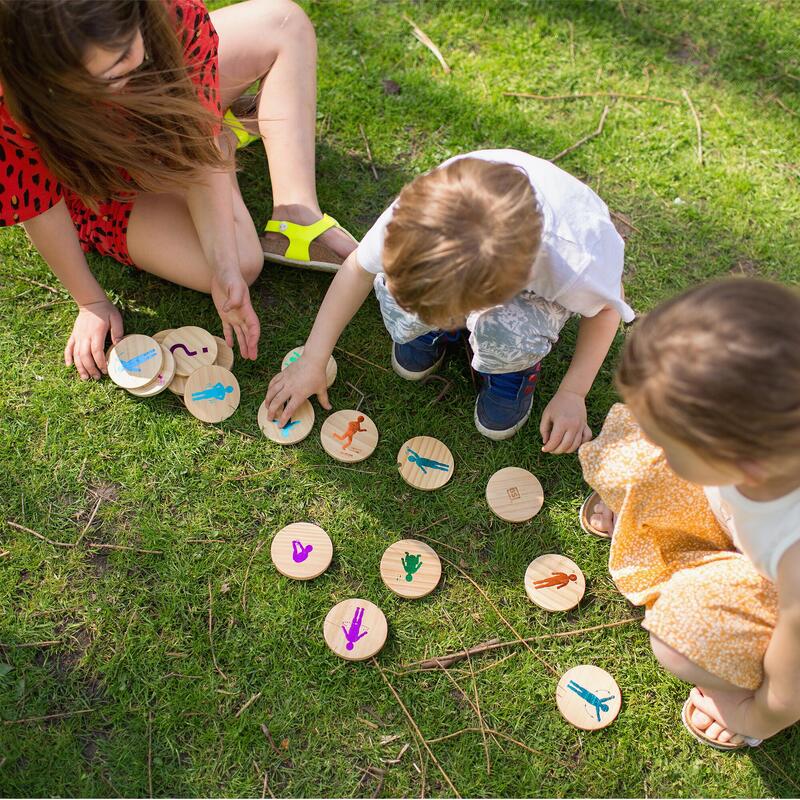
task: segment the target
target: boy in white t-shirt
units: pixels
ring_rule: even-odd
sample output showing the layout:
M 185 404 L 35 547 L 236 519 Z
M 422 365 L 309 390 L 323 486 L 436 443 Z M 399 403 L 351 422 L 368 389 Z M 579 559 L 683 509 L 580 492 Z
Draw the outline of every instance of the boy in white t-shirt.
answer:
M 314 393 L 327 408 L 325 366 L 339 336 L 374 285 L 385 323 L 393 341 L 392 366 L 402 378 L 421 381 L 441 365 L 449 343 L 468 330 L 474 356 L 472 364 L 484 379 L 475 406 L 475 424 L 482 434 L 496 440 L 510 438 L 528 419 L 541 359 L 549 352 L 566 320 L 575 312 L 582 317 L 573 361 L 543 414 L 540 428 L 545 452 L 570 453 L 590 437 L 584 399 L 610 347 L 621 318 L 629 322 L 635 316 L 621 295 L 624 246 L 603 203 L 586 185 L 548 162 L 515 150 L 489 150 L 460 155 L 412 181 L 381 216 L 337 274 L 323 302 L 301 358 L 271 380 L 266 400 L 270 413 L 284 425 L 301 402 Z

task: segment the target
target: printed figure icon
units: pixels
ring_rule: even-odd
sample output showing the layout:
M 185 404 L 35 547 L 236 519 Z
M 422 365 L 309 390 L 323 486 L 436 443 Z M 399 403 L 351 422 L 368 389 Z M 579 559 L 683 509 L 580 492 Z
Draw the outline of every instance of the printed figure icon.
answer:
M 365 419 L 363 415 L 359 415 L 357 419 L 349 422 L 344 434 L 333 433 L 333 437 L 339 441 L 343 442 L 342 449 L 346 449 L 352 444 L 353 438 L 358 432 L 366 432 L 367 429 L 362 427 L 360 423 L 364 422 Z
M 299 360 L 301 353 L 295 350 L 287 357 L 286 362 L 287 365 L 295 362 Z
M 579 684 L 575 680 L 570 680 L 567 687 L 594 708 L 597 716 L 597 721 L 600 722 L 601 720 L 600 712 L 608 713 L 610 708 L 607 704 L 610 700 L 616 699 L 614 695 L 601 699 L 595 694 Z
M 448 472 L 450 468 L 450 465 L 431 459 L 426 458 L 421 456 L 415 451 L 410 448 L 406 448 L 408 454 L 408 461 L 414 464 L 425 474 L 427 474 L 427 468 Z
M 533 584 L 535 589 L 541 589 L 553 587 L 557 589 L 561 589 L 568 585 L 570 581 L 575 582 L 577 581 L 577 575 L 573 573 L 568 574 L 564 572 L 554 572 L 551 577 L 537 580 Z
M 404 558 L 401 558 L 401 563 L 406 574 L 405 579 L 410 583 L 413 579 L 413 575 L 419 570 L 422 565 L 421 555 L 410 555 L 407 551 Z
M 141 372 L 140 365 L 145 362 L 155 357 L 157 353 L 157 349 L 152 349 L 128 359 L 119 358 L 119 363 L 122 370 L 136 373 Z
M 301 424 L 299 420 L 291 420 L 283 426 L 279 426 L 278 420 L 273 418 L 272 423 L 278 427 L 282 437 L 287 438 L 289 437 L 291 429 L 296 426 Z
M 346 640 L 347 640 L 346 649 L 350 651 L 354 650 L 354 645 L 362 638 L 367 635 L 368 631 L 361 632 L 360 630 L 364 614 L 364 607 L 356 607 L 354 615 L 348 629 L 343 625 L 341 626 Z
M 295 563 L 303 563 L 308 557 L 308 556 L 313 549 L 313 545 L 303 546 L 301 542 L 297 540 L 292 540 L 292 546 L 293 550 L 292 557 Z
M 191 396 L 193 401 L 199 401 L 203 400 L 216 401 L 225 399 L 226 394 L 233 393 L 233 385 L 225 386 L 222 382 L 218 382 L 214 385 L 208 387 L 204 390 L 193 392 Z

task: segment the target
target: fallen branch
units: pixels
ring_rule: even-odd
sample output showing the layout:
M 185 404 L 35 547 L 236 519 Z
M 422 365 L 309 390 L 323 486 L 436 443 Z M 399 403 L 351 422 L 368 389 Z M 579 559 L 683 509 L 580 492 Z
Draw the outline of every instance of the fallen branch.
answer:
M 235 714 L 235 718 L 239 718 L 244 711 L 246 710 L 255 702 L 261 697 L 262 693 L 263 692 L 259 692 L 251 697 Z
M 527 745 L 500 731 L 488 727 L 486 732 L 493 736 L 497 736 L 510 742 L 534 755 L 546 757 L 548 761 L 552 760 L 552 755 L 535 749 Z M 428 740 L 431 743 L 436 743 L 448 740 L 469 732 L 480 732 L 480 728 L 476 727 L 468 727 L 447 735 Z M 564 766 L 568 766 L 563 762 L 557 762 Z
M 77 711 L 59 713 L 43 716 L 26 718 L 22 719 L 6 720 L 2 721 L 4 725 L 10 725 L 46 721 L 71 717 L 85 714 L 94 713 L 94 709 L 86 709 Z
M 18 649 L 29 648 L 46 647 L 56 645 L 61 643 L 61 640 L 49 640 L 47 641 L 32 642 L 13 644 L 8 644 L 0 643 L 0 648 L 4 648 L 9 649 L 14 648 Z
M 374 656 L 371 660 L 404 713 L 408 721 L 419 740 L 439 770 L 455 797 L 461 798 L 461 796 L 447 773 L 436 758 L 431 749 L 428 743 L 422 734 L 413 717 L 401 699 L 399 695 Z
M 796 117 L 800 117 L 800 114 L 790 108 L 781 100 L 777 96 L 772 95 L 767 99 L 771 99 L 785 111 L 791 115 Z
M 550 159 L 551 162 L 555 162 L 566 155 L 574 151 L 587 142 L 600 135 L 604 129 L 605 121 L 609 112 L 610 108 L 607 104 L 602 113 L 596 130 L 580 139 L 572 145 L 568 147 Z
M 153 798 L 152 769 L 152 711 L 149 711 L 148 716 L 148 727 L 147 725 L 148 741 L 147 768 L 149 798 Z
M 417 26 L 415 22 L 407 15 L 403 13 L 403 19 L 411 26 L 413 35 L 426 47 L 430 50 L 440 63 L 445 73 L 449 74 L 451 69 L 445 60 L 440 50 L 425 32 Z
M 640 234 L 643 232 L 638 228 L 626 217 L 620 214 L 609 209 L 609 213 L 611 217 L 620 221 L 624 225 L 630 228 Z
M 379 365 L 372 362 L 367 359 L 343 349 L 343 348 L 335 345 L 334 349 L 352 358 L 356 359 L 365 363 L 377 369 L 387 373 L 391 373 L 391 370 Z
M 100 504 L 102 501 L 102 496 L 98 496 L 94 507 L 91 513 L 88 521 L 75 543 L 74 546 L 76 546 L 80 543 L 91 526 L 94 520 Z
M 609 98 L 659 102 L 674 105 L 679 105 L 679 101 L 652 95 L 647 95 L 600 91 L 596 92 L 558 95 L 542 95 L 524 92 L 506 91 L 502 95 L 507 96 L 546 101 L 572 100 L 586 98 L 606 97 Z
M 365 147 L 368 160 L 374 178 L 377 182 L 379 178 L 374 162 L 369 142 L 364 129 L 363 124 L 359 123 L 359 128 Z
M 227 540 L 221 539 L 187 539 L 184 543 L 201 544 L 224 543 L 227 543 Z
M 209 598 L 208 621 L 208 629 L 212 661 L 215 669 L 224 680 L 229 680 L 218 664 L 215 653 L 212 629 L 213 618 L 212 613 L 212 591 L 210 578 L 208 580 L 208 594 Z
M 6 520 L 6 524 L 15 529 L 28 533 L 41 540 L 55 547 L 68 548 L 74 548 L 74 543 L 57 542 L 29 528 L 9 520 Z
M 19 275 L 13 275 L 14 278 L 37 286 L 45 289 L 54 294 L 59 295 L 63 293 L 63 290 L 59 291 L 58 289 L 36 280 L 25 276 Z
M 686 89 L 682 89 L 682 93 L 694 118 L 698 142 L 697 147 L 698 159 L 700 164 L 703 165 L 702 129 L 699 117 L 694 105 Z
M 86 543 L 86 547 L 89 549 L 102 549 L 122 551 L 128 551 L 145 554 L 156 554 L 163 555 L 163 550 L 158 550 L 137 548 L 129 546 L 102 543 L 91 541 Z

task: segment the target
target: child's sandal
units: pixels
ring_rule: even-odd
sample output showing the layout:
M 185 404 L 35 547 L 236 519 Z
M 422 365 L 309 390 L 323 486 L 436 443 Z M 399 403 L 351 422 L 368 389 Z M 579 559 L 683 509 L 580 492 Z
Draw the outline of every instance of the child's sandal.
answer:
M 357 244 L 357 240 L 334 219 L 325 213 L 320 220 L 310 225 L 301 225 L 287 221 L 269 220 L 266 225 L 265 234 L 261 238 L 262 249 L 267 260 L 290 266 L 328 272 L 336 272 L 345 260 L 330 248 L 316 240 L 326 231 L 335 227 L 340 229 Z
M 255 115 L 257 108 L 257 95 L 242 95 L 234 101 L 224 114 L 224 121 L 237 138 L 237 150 L 246 147 L 250 144 L 261 139 L 260 134 L 248 131 L 241 120 L 251 118 Z
M 724 751 L 740 750 L 749 747 L 757 747 L 761 744 L 763 740 L 750 737 L 743 737 L 744 741 L 738 744 L 722 743 L 707 736 L 692 723 L 691 717 L 695 707 L 690 698 L 686 699 L 681 712 L 681 719 L 683 724 L 689 733 L 699 742 L 719 750 Z
M 599 530 L 592 525 L 590 521 L 591 516 L 594 506 L 601 501 L 600 495 L 594 490 L 584 501 L 580 509 L 579 519 L 581 528 L 585 532 L 604 539 L 611 539 L 611 533 Z

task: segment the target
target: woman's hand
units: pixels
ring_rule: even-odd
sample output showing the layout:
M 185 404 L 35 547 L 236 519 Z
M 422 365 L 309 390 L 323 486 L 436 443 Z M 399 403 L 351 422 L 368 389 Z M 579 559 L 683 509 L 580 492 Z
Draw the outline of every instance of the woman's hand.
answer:
M 260 323 L 251 303 L 248 287 L 237 268 L 227 268 L 215 271 L 212 280 L 211 294 L 223 325 L 223 332 L 226 343 L 232 348 L 234 341 L 233 336 L 235 332 L 242 357 L 246 359 L 255 359 L 257 355 L 257 347 L 260 335 Z
M 298 360 L 276 375 L 271 380 L 265 400 L 270 418 L 277 421 L 281 428 L 290 421 L 295 410 L 312 394 L 316 394 L 321 405 L 327 410 L 331 409 L 327 391 L 327 380 L 325 367 L 307 358 L 305 352 Z
M 592 439 L 592 432 L 587 423 L 587 416 L 584 396 L 568 390 L 559 389 L 545 408 L 541 419 L 540 430 L 543 442 L 542 452 L 560 454 L 574 452 L 583 443 Z
M 65 364 L 69 366 L 74 364 L 82 380 L 99 379 L 108 372 L 105 351 L 106 338 L 110 329 L 112 342 L 115 345 L 123 336 L 123 323 L 121 315 L 115 306 L 108 299 L 81 305 L 64 353 Z

